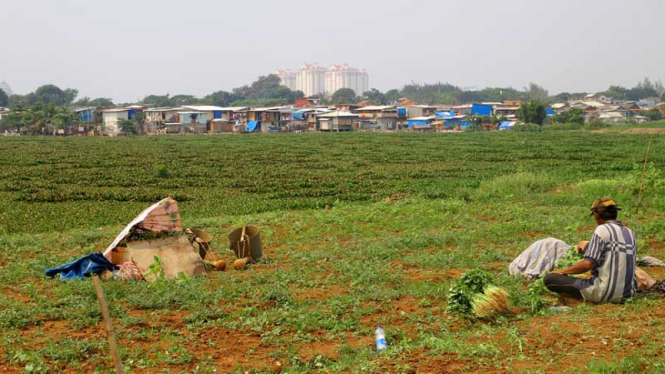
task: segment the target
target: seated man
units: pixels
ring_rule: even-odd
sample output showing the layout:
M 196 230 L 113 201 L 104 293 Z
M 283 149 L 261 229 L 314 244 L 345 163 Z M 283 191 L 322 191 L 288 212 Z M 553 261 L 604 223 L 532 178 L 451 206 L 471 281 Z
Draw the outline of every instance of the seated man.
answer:
M 626 227 L 617 219 L 619 209 L 614 201 L 608 198 L 602 198 L 595 201 L 591 208 L 591 213 L 598 224 L 586 248 L 580 248 L 585 254 L 583 260 L 568 268 L 554 271 L 546 275 L 544 282 L 549 290 L 574 299 L 582 299 L 596 303 L 620 303 L 634 295 L 637 289 L 637 282 L 635 277 L 637 246 L 635 235 L 632 230 Z M 581 274 L 592 270 L 592 277 L 588 279 L 577 279 L 566 276 L 570 274 Z

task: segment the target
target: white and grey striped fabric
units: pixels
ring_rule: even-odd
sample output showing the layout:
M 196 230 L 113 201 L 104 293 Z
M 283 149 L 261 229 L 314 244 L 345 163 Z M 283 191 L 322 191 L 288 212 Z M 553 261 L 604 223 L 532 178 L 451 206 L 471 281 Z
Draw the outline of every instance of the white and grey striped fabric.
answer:
M 596 265 L 592 272 L 593 276 L 587 280 L 580 279 L 576 285 L 586 300 L 599 303 L 604 302 L 619 303 L 634 295 L 637 289 L 637 282 L 635 278 L 635 273 L 637 249 L 637 244 L 634 232 L 626 227 L 619 221 L 610 221 L 597 227 L 593 234 L 585 254 L 585 259 L 593 261 Z
M 536 279 L 546 272 L 552 271 L 559 260 L 564 256 L 571 246 L 561 240 L 549 237 L 551 238 L 542 239 L 535 242 L 520 254 L 509 266 L 509 273 L 512 275 L 521 275 L 529 279 Z

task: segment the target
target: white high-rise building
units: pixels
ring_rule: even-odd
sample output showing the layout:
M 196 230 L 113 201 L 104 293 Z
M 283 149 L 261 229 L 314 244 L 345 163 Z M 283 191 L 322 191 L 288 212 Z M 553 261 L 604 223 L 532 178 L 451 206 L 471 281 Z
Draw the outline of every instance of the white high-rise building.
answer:
M 1 89 L 9 96 L 13 95 L 13 92 L 10 86 L 4 81 L 3 81 L 1 82 L 0 83 L 0 89 Z
M 299 71 L 297 74 L 297 88 L 301 91 L 308 97 L 325 93 L 325 77 L 327 69 L 316 64 L 305 64 Z
M 277 70 L 276 74 L 280 79 L 282 85 L 288 88 L 293 91 L 299 90 L 297 82 L 297 74 L 287 69 L 281 69 Z
M 334 65 L 326 72 L 325 83 L 325 91 L 327 95 L 331 95 L 338 90 L 344 88 L 352 89 L 357 95 L 361 95 L 369 90 L 369 82 L 368 73 L 365 71 L 352 68 L 345 64 L 341 65 Z
M 306 64 L 296 72 L 288 70 L 277 70 L 276 75 L 281 79 L 281 84 L 292 90 L 301 90 L 307 97 L 322 94 L 331 95 L 338 90 L 344 88 L 351 88 L 357 95 L 361 95 L 369 90 L 369 77 L 367 71 L 352 68 L 345 64 L 339 65 L 333 65 L 329 70 L 316 64 Z

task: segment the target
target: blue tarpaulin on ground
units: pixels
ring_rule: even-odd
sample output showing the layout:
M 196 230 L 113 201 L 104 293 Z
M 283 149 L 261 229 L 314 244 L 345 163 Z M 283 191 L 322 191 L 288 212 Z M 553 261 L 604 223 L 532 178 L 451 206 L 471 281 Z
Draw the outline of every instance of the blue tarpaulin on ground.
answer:
M 55 277 L 56 275 L 60 275 L 60 278 L 69 280 L 73 279 L 82 278 L 95 274 L 99 274 L 107 270 L 112 271 L 115 269 L 115 265 L 110 262 L 100 253 L 92 253 L 71 262 L 55 268 L 50 268 L 45 270 L 45 276 Z
M 512 126 L 513 122 L 509 121 L 503 121 L 499 127 L 499 130 L 510 130 Z
M 248 121 L 246 128 L 246 132 L 253 132 L 257 128 L 259 121 L 250 121 L 249 123 Z

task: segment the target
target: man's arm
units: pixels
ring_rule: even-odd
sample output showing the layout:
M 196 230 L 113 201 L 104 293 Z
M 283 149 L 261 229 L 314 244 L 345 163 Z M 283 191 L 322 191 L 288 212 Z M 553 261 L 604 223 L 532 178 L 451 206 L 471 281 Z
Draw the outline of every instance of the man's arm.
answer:
M 572 274 L 581 274 L 593 269 L 597 266 L 592 260 L 584 259 L 576 264 L 568 268 L 552 271 L 551 273 L 561 274 L 565 275 Z

